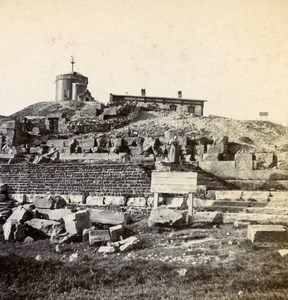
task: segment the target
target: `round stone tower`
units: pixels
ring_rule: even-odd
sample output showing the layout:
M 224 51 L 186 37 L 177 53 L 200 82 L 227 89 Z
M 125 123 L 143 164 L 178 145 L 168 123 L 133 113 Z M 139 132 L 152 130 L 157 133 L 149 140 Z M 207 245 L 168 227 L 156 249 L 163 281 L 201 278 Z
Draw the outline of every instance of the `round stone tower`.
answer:
M 87 93 L 88 78 L 84 76 L 77 72 L 70 72 L 72 73 L 62 74 L 57 76 L 56 79 L 56 101 L 61 101 L 78 100 L 78 95 Z

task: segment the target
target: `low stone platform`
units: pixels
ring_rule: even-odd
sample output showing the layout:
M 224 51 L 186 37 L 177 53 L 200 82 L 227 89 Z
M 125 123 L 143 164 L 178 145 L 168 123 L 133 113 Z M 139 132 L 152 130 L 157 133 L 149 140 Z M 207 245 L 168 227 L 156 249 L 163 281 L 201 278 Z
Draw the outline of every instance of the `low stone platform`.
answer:
M 288 240 L 288 235 L 287 228 L 281 225 L 248 225 L 247 234 L 247 238 L 253 242 L 287 242 Z

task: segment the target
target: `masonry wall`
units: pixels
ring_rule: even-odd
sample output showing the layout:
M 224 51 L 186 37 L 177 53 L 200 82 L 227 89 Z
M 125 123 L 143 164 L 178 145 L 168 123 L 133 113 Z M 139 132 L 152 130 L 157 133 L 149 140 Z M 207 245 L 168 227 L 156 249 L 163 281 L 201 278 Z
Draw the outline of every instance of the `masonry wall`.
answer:
M 150 178 L 148 173 L 138 164 L 105 163 L 89 164 L 76 164 L 62 163 L 60 164 L 43 164 L 39 165 L 27 164 L 0 165 L 0 182 L 8 184 L 8 194 L 23 194 L 27 193 L 34 194 L 44 194 L 48 192 L 56 194 L 87 194 L 99 196 L 121 196 L 125 195 L 130 196 L 143 196 L 150 191 Z

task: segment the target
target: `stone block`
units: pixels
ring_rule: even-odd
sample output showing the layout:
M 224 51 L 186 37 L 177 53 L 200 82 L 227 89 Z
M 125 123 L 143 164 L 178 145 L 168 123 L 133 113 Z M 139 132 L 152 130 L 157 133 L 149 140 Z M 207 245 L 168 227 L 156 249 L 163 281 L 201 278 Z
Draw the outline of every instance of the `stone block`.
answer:
M 205 145 L 196 145 L 195 148 L 195 154 L 199 155 L 203 155 L 205 152 Z
M 101 246 L 98 251 L 100 253 L 112 253 L 116 252 L 116 251 L 115 247 L 111 246 Z
M 162 205 L 152 210 L 148 219 L 148 225 L 151 226 L 162 226 L 177 227 L 183 225 L 184 220 L 182 214 L 178 212 L 172 210 L 168 208 L 164 205 Z
M 145 207 L 146 205 L 146 199 L 143 197 L 132 197 L 128 198 L 127 202 L 127 206 Z
M 83 197 L 84 196 L 77 194 L 79 195 L 69 195 L 69 203 L 82 203 Z
M 127 216 L 124 214 L 116 212 L 100 210 L 96 209 L 90 209 L 90 218 L 92 223 L 106 224 L 113 225 L 117 225 L 125 223 L 127 219 Z
M 43 154 L 43 148 L 39 147 L 30 147 L 29 152 L 31 154 Z
M 60 231 L 59 232 L 63 229 L 63 227 L 61 223 L 56 221 L 43 219 L 34 218 L 34 219 L 25 222 L 25 223 L 27 226 L 37 230 L 46 235 L 49 237 L 52 235 L 53 231 L 55 232 L 54 228 L 55 229 Z M 34 230 L 33 234 L 35 232 Z
M 89 205 L 96 205 L 100 206 L 104 205 L 104 197 L 102 196 L 89 196 L 91 195 L 87 196 L 86 200 L 86 204 Z
M 116 147 L 121 147 L 123 142 L 122 139 L 123 138 L 115 138 L 112 142 L 113 146 Z
M 36 216 L 37 218 L 46 219 L 57 221 L 61 221 L 64 217 L 70 214 L 72 214 L 72 211 L 69 209 L 56 209 L 50 210 L 52 209 L 37 209 L 36 212 Z
M 43 200 L 46 196 L 47 199 L 50 195 L 46 194 L 25 194 L 25 203 L 35 203 L 35 201 L 37 198 L 40 199 L 42 198 Z
M 241 190 L 233 191 L 223 191 L 219 190 L 221 191 L 215 191 L 215 199 L 218 200 L 237 200 L 241 198 L 242 196 L 242 192 Z
M 281 225 L 248 225 L 247 234 L 247 238 L 253 242 L 286 242 L 288 241 L 288 237 L 287 228 Z
M 147 199 L 147 202 L 148 206 L 152 207 L 154 202 L 154 197 L 153 196 L 149 196 Z
M 278 250 L 278 251 L 282 258 L 283 257 L 284 257 L 288 255 L 288 249 L 282 249 Z
M 121 240 L 122 236 L 123 237 L 125 230 L 122 225 L 115 225 L 117 226 L 113 226 L 109 228 L 110 236 L 111 237 L 111 241 L 113 241 L 113 242 Z
M 45 208 L 49 209 L 53 208 L 54 203 L 52 197 L 51 199 L 51 195 L 39 195 L 35 197 L 34 202 L 36 208 Z
M 110 235 L 109 230 L 91 230 L 89 233 L 89 244 L 92 245 L 102 244 L 102 243 L 110 241 Z
M 118 244 L 122 245 L 119 247 L 120 251 L 125 251 L 133 249 L 133 247 L 140 241 L 135 237 L 133 236 L 123 240 Z
M 28 210 L 21 206 L 19 206 L 13 210 L 13 212 L 7 220 L 7 221 L 9 220 L 13 221 L 20 222 L 28 220 L 31 216 L 31 211 Z
M 235 166 L 237 170 L 252 170 L 253 168 L 252 154 L 250 153 L 241 153 L 237 152 L 235 155 Z
M 88 210 L 81 210 L 83 211 L 78 211 L 75 213 L 73 213 L 63 217 L 64 222 L 66 231 L 70 233 L 71 234 L 78 234 L 82 236 L 83 230 L 91 228 L 92 224 L 91 225 L 90 215 L 90 211 Z
M 8 194 L 9 199 L 14 200 L 20 203 L 25 203 L 26 199 L 26 195 L 24 194 Z

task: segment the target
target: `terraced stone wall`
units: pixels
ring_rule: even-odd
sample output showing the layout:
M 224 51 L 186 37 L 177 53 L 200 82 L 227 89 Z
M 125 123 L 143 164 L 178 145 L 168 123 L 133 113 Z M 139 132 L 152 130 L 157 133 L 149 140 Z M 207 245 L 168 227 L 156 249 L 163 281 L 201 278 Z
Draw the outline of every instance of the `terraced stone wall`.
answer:
M 8 194 L 43 194 L 47 193 L 62 194 L 85 194 L 101 196 L 121 196 L 125 195 L 132 196 L 143 196 L 150 191 L 150 175 L 144 168 L 137 164 L 109 163 L 86 164 L 74 163 L 61 163 L 57 164 L 16 164 L 10 165 L 6 164 L 0 165 L 0 182 L 8 184 Z

